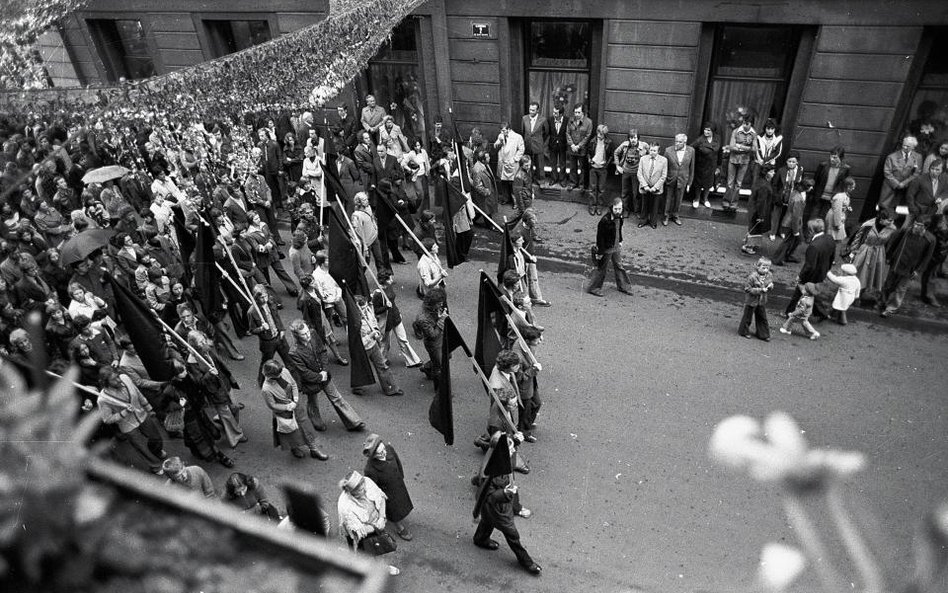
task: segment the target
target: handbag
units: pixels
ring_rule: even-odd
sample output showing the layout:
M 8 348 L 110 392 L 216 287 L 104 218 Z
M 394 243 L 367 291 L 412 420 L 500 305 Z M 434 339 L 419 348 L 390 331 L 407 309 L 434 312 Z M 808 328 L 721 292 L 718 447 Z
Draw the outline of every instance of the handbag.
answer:
M 372 556 L 379 556 L 393 552 L 397 549 L 397 545 L 393 537 L 386 530 L 378 530 L 368 535 L 361 541 L 363 551 Z
M 288 412 L 288 417 L 286 417 L 282 414 L 275 414 L 278 432 L 285 433 L 290 433 L 300 429 L 294 414 L 292 412 Z
M 181 409 L 171 411 L 165 416 L 164 425 L 165 430 L 170 433 L 178 432 L 182 432 L 184 428 L 184 408 L 179 408 Z

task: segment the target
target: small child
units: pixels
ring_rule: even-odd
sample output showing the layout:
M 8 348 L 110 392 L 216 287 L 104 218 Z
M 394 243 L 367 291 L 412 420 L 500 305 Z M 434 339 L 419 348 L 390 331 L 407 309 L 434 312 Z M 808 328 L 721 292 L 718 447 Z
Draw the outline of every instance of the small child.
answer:
M 832 305 L 832 318 L 840 325 L 846 326 L 848 322 L 846 314 L 848 309 L 860 293 L 861 289 L 861 283 L 857 275 L 857 268 L 852 263 L 848 263 L 841 266 L 842 276 L 837 275 L 832 272 L 828 272 L 826 278 L 835 284 L 839 286 Z
M 794 311 L 790 313 L 786 321 L 780 329 L 780 332 L 788 335 L 792 333 L 790 329 L 791 324 L 798 321 L 808 333 L 811 340 L 819 339 L 820 335 L 810 323 L 809 318 L 813 310 L 814 298 L 817 293 L 817 286 L 813 283 L 807 283 L 800 286 L 801 296 Z
M 757 262 L 754 269 L 748 276 L 744 285 L 744 291 L 745 295 L 743 315 L 738 330 L 740 335 L 748 339 L 752 336 L 748 332 L 751 320 L 755 318 L 756 334 L 758 339 L 769 342 L 771 338 L 769 324 L 766 311 L 767 295 L 774 285 L 770 259 L 766 257 L 760 257 Z

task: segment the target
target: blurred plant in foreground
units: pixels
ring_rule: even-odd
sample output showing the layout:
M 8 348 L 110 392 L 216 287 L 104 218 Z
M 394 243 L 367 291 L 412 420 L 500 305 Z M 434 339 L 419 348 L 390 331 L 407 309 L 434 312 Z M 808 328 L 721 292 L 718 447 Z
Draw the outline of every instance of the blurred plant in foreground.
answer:
M 825 593 L 857 590 L 866 593 L 888 593 L 893 590 L 887 584 L 879 563 L 843 502 L 843 483 L 866 467 L 867 460 L 862 453 L 810 447 L 794 419 L 784 412 L 773 412 L 763 422 L 741 414 L 727 418 L 716 426 L 710 441 L 709 452 L 713 459 L 731 468 L 744 472 L 758 482 L 778 485 L 786 515 L 803 548 L 803 554 L 791 547 L 780 544 L 767 544 L 762 554 L 755 590 L 771 593 L 786 591 L 803 571 L 807 562 L 815 569 Z M 905 593 L 948 593 L 948 503 L 943 503 L 925 518 L 916 536 L 915 555 L 915 574 Z M 832 562 L 820 528 L 836 531 L 829 534 L 841 540 L 855 572 L 854 578 L 846 578 Z M 831 517 L 832 527 L 814 524 L 803 502 L 817 496 Z

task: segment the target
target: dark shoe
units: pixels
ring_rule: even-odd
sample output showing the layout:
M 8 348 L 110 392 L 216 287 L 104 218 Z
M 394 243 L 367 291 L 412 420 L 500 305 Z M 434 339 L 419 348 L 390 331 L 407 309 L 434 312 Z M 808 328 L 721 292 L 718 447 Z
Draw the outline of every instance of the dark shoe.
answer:
M 646 221 L 641 221 L 637 226 L 637 228 L 642 228 L 648 225 L 648 222 Z
M 327 430 L 327 424 L 320 418 L 322 417 L 318 417 L 312 421 L 313 428 L 317 431 L 323 432 Z
M 499 547 L 499 543 L 495 540 L 489 539 L 484 542 L 473 541 L 475 545 L 481 548 L 489 550 L 497 550 Z
M 750 339 L 752 336 L 749 334 L 738 334 L 747 339 Z
M 783 261 L 773 261 L 772 264 L 773 265 L 782 267 L 786 265 L 785 264 Z
M 474 440 L 474 445 L 479 448 L 486 452 L 490 447 L 490 443 L 488 439 L 485 439 L 483 435 L 481 435 Z
M 592 205 L 588 205 L 587 208 L 589 215 L 595 215 L 596 213 L 595 209 Z
M 414 538 L 410 531 L 406 528 L 402 528 L 400 531 L 396 531 L 396 534 L 402 539 L 406 541 L 410 541 Z
M 249 441 L 249 439 L 247 436 L 243 436 L 239 438 L 238 443 L 245 443 Z
M 665 218 L 662 221 L 662 225 L 667 227 L 669 219 L 667 218 Z
M 532 575 L 538 576 L 542 573 L 542 569 L 537 563 L 533 563 L 525 567 L 525 570 Z
M 657 229 L 657 224 L 655 223 L 651 223 L 650 225 L 652 229 Z
M 328 455 L 324 453 L 317 448 L 310 448 L 310 456 L 315 459 L 322 461 L 328 460 Z
M 295 298 L 299 297 L 299 290 L 295 288 L 287 288 L 287 292 L 291 297 Z
M 300 459 L 305 457 L 305 454 L 298 450 L 294 449 L 293 448 L 292 453 L 294 457 Z
M 387 396 L 403 396 L 404 394 L 403 390 L 399 389 L 389 393 L 386 393 Z
M 523 474 L 526 475 L 530 473 L 530 468 L 525 465 L 521 467 L 515 467 L 514 470 L 515 471 Z
M 351 432 L 360 432 L 365 430 L 366 426 L 365 422 L 363 421 L 352 427 L 348 429 L 347 430 Z
M 681 226 L 682 224 L 682 223 L 678 217 L 672 219 L 672 222 L 678 226 Z
M 365 394 L 364 389 L 360 387 L 356 387 L 351 389 L 351 393 L 358 396 L 364 396 Z
M 341 366 L 348 366 L 349 364 L 349 360 L 345 358 L 339 358 L 335 361 Z
M 594 296 L 601 297 L 605 296 L 604 295 L 601 289 L 594 289 L 596 290 L 592 290 L 588 291 L 588 293 Z
M 533 435 L 526 435 L 524 438 L 525 442 L 536 443 L 538 439 Z
M 789 256 L 785 258 L 785 261 L 789 263 L 800 263 L 801 260 L 798 259 L 794 257 L 789 257 Z
M 543 300 L 536 300 L 532 302 L 534 305 L 542 307 L 551 307 L 552 305 L 549 301 Z
M 238 403 L 237 406 L 239 410 L 241 410 L 245 409 L 245 404 L 243 403 Z
M 220 464 L 227 468 L 234 468 L 235 462 L 231 458 L 227 456 L 222 453 L 218 453 L 217 460 Z
M 771 338 L 770 337 L 767 337 L 763 338 L 758 338 L 762 341 L 766 342 L 770 342 L 771 340 Z
M 241 361 L 245 360 L 245 356 L 239 353 L 232 355 L 229 357 L 233 360 L 237 361 Z
M 632 293 L 631 291 L 627 289 L 619 288 L 618 291 L 624 294 L 628 295 L 632 295 Z

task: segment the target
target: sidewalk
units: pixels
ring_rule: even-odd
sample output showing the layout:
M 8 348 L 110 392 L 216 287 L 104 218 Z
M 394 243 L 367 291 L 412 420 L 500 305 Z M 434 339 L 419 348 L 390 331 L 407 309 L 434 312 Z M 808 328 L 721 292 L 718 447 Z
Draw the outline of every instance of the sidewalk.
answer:
M 746 231 L 743 225 L 712 218 L 704 208 L 704 218 L 682 217 L 683 226 L 675 225 L 637 228 L 637 219 L 627 219 L 623 229 L 624 239 L 623 256 L 630 273 L 656 280 L 658 284 L 669 287 L 682 282 L 711 289 L 703 291 L 713 298 L 727 298 L 729 291 L 734 302 L 739 304 L 742 299 L 742 283 L 760 255 L 770 255 L 780 242 L 780 237 L 773 245 L 765 236 L 757 256 L 746 256 L 739 251 Z M 596 226 L 600 216 L 589 216 L 584 204 L 542 199 L 534 203 L 538 216 L 541 237 L 544 241 L 536 249 L 541 271 L 564 270 L 582 273 L 591 268 L 590 248 L 595 241 Z M 900 311 L 888 320 L 882 319 L 869 307 L 854 307 L 850 310 L 852 319 L 870 319 L 883 323 L 913 321 L 908 326 L 917 327 L 932 323 L 948 329 L 948 307 L 934 308 L 919 300 L 919 287 L 916 281 L 910 288 Z M 782 267 L 773 266 L 776 287 L 773 295 L 781 298 L 781 308 L 792 293 L 801 264 L 788 264 Z M 477 236 L 473 244 L 477 255 L 487 261 L 497 260 L 500 234 L 475 227 Z M 935 278 L 933 285 L 937 298 L 948 305 L 948 280 Z M 501 206 L 500 215 L 514 216 L 510 206 Z M 683 214 L 691 214 L 691 203 L 683 206 Z M 607 275 L 606 288 L 613 282 L 611 270 Z M 802 259 L 805 246 L 797 250 L 797 257 Z

